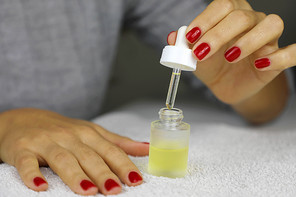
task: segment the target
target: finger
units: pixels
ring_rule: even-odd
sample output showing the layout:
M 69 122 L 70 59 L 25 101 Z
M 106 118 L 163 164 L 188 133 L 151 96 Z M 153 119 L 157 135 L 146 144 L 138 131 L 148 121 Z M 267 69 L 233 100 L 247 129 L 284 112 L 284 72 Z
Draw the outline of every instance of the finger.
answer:
M 214 54 L 226 44 L 242 33 L 254 27 L 257 23 L 258 18 L 255 12 L 251 11 L 243 10 L 236 10 L 232 12 L 218 24 L 210 30 L 195 44 L 193 48 L 193 52 L 197 59 L 201 61 L 201 60 L 205 60 L 210 57 Z
M 118 146 L 128 154 L 134 156 L 145 156 L 149 154 L 149 143 L 147 142 L 141 142 L 135 141 L 127 137 L 121 136 L 117 134 L 110 132 L 103 128 L 99 126 L 96 126 L 96 129 L 99 130 L 100 134 L 109 141 L 117 145 Z
M 43 191 L 47 189 L 48 187 L 46 180 L 40 171 L 38 161 L 35 155 L 32 153 L 28 151 L 25 150 L 18 153 L 15 158 L 15 166 L 22 180 L 26 186 L 33 190 L 38 191 Z
M 106 139 L 112 143 L 116 145 L 126 152 L 128 154 L 134 156 L 145 156 L 149 154 L 149 143 L 147 142 L 141 142 L 135 141 L 127 137 L 121 136 L 112 132 L 108 131 L 102 127 L 93 123 L 85 121 L 80 121 L 82 124 L 93 129 L 103 136 Z M 89 128 L 85 128 L 85 126 L 81 127 L 82 126 L 77 126 L 77 129 L 80 130 L 89 130 Z
M 232 47 L 226 51 L 225 56 L 226 60 L 233 63 L 237 62 L 253 53 L 264 46 L 268 44 L 273 42 L 279 38 L 283 32 L 284 26 L 282 19 L 279 16 L 272 14 L 270 15 L 269 15 L 262 21 L 246 34 L 238 40 L 236 42 Z
M 262 71 L 269 70 L 275 70 L 280 71 L 296 65 L 296 44 L 294 44 L 289 46 L 278 50 L 264 57 L 257 59 L 254 64 L 257 69 Z
M 57 173 L 64 183 L 68 185 L 73 192 L 83 195 L 93 195 L 98 192 L 98 188 L 93 184 L 88 176 L 84 172 L 81 168 L 77 160 L 70 152 L 63 148 L 53 142 L 50 142 L 44 145 L 45 148 L 40 151 L 40 155 L 44 158 L 52 170 Z
M 109 167 L 120 179 L 123 183 L 125 183 L 130 186 L 135 186 L 141 184 L 143 179 L 139 170 L 138 169 L 132 162 L 128 157 L 124 151 L 115 145 L 105 139 L 96 132 L 97 131 L 91 130 L 86 131 L 85 130 L 83 134 L 80 135 L 82 142 L 88 145 L 100 155 Z
M 201 14 L 194 19 L 188 27 L 186 31 L 186 37 L 189 43 L 193 43 L 195 42 L 204 34 L 210 29 L 212 28 L 231 12 L 238 7 L 238 5 L 237 1 L 227 0 L 216 0 L 209 4 L 208 6 Z
M 167 38 L 167 43 L 170 45 L 175 45 L 176 40 L 178 32 L 179 31 L 174 31 L 170 33 Z M 189 48 L 192 48 L 193 46 L 194 45 L 189 43 L 188 46 L 189 44 Z
M 76 143 L 75 146 L 71 146 L 71 150 L 74 155 L 78 160 L 80 165 L 83 169 L 86 174 L 94 181 L 99 188 L 100 192 L 104 194 L 105 195 L 117 194 L 121 192 L 120 180 L 118 178 L 109 168 L 101 157 L 94 151 L 91 148 L 84 144 L 80 143 Z
M 177 32 L 175 31 L 173 31 L 169 33 L 167 37 L 167 43 L 170 45 L 174 45 L 176 40 Z

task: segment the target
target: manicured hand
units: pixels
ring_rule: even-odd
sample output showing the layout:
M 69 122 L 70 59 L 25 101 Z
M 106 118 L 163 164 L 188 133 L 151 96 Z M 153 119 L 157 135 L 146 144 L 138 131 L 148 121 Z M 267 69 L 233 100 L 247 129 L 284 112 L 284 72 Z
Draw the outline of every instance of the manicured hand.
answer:
M 296 65 L 296 44 L 280 49 L 278 46 L 278 40 L 282 33 L 284 28 L 284 24 L 281 18 L 274 14 L 266 15 L 263 13 L 254 11 L 248 3 L 244 0 L 214 0 L 203 12 L 194 19 L 188 27 L 186 37 L 193 50 L 193 54 L 198 61 L 197 68 L 195 75 L 208 86 L 218 99 L 230 105 L 237 106 L 256 95 L 285 69 Z M 173 45 L 176 38 L 176 31 L 168 35 L 168 43 Z M 277 88 L 287 89 L 285 82 Z M 285 81 L 285 76 L 280 78 Z
M 95 195 L 98 191 L 104 194 L 117 194 L 121 192 L 121 182 L 130 186 L 135 186 L 141 184 L 143 180 L 140 172 L 127 156 L 127 154 L 138 156 L 148 155 L 149 145 L 146 143 L 137 142 L 125 137 L 112 133 L 97 125 L 87 121 L 69 118 L 50 111 L 35 109 L 16 109 L 0 114 L 0 156 L 1 160 L 16 167 L 25 185 L 31 189 L 37 191 L 42 191 L 48 189 L 48 184 L 46 180 L 39 170 L 39 166 L 49 166 L 75 193 L 83 195 Z

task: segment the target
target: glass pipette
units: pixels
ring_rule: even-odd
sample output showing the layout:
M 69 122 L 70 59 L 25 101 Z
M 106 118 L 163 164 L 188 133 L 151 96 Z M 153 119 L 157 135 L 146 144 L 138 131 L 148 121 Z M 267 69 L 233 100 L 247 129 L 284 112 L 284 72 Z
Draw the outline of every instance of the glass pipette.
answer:
M 174 68 L 172 72 L 170 83 L 169 87 L 166 101 L 166 105 L 168 109 L 172 109 L 174 106 L 176 96 L 179 82 L 181 73 L 181 69 L 175 68 Z

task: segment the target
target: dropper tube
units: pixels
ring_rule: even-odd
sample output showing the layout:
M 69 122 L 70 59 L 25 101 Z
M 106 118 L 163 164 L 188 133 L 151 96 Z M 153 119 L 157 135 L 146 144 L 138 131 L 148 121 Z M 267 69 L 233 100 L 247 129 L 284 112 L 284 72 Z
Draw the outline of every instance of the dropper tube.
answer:
M 166 104 L 166 105 L 168 109 L 172 109 L 174 106 L 176 96 L 181 73 L 181 69 L 175 68 L 174 68 L 172 72 L 170 83 L 167 95 Z
M 181 69 L 183 71 L 192 71 L 196 70 L 196 66 L 197 60 L 193 57 L 192 52 L 192 51 L 189 47 L 186 37 L 186 32 L 187 26 L 183 26 L 178 29 L 175 45 L 169 45 L 167 46 L 163 49 L 160 61 L 161 64 L 170 68 L 173 68 L 173 70 L 170 83 L 166 101 L 166 105 L 168 109 L 172 109 L 174 106 L 176 96 L 179 82 L 181 73 Z

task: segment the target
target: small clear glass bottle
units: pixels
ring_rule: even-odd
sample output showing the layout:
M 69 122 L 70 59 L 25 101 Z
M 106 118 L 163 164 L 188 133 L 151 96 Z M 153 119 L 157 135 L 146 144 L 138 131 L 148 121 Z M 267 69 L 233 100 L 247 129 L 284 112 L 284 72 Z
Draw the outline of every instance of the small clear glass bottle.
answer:
M 151 130 L 150 141 L 149 156 L 148 173 L 158 176 L 162 176 L 174 178 L 180 177 L 184 177 L 187 171 L 188 153 L 190 130 L 190 125 L 182 121 L 183 117 L 182 110 L 175 108 L 171 109 L 163 108 L 159 110 L 159 116 L 160 120 L 153 121 L 151 124 Z

